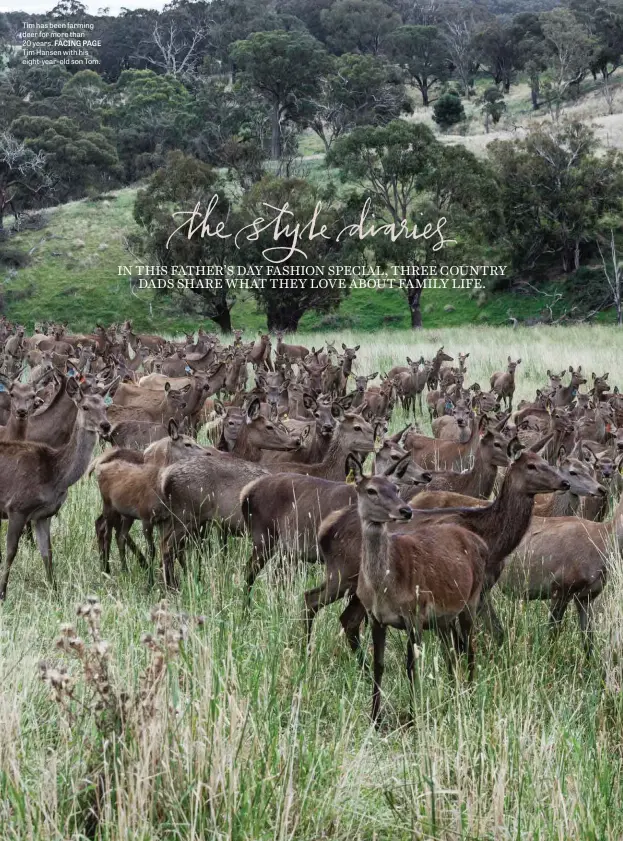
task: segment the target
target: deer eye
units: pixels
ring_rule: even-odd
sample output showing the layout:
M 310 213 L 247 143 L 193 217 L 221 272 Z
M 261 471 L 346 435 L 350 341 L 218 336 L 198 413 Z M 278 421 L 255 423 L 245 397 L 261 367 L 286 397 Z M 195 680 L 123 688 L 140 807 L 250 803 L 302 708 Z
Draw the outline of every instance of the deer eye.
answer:
M 496 443 L 495 442 L 494 447 L 500 449 L 501 447 L 502 446 L 498 443 Z
M 359 425 L 354 425 L 354 430 L 359 431 L 361 431 L 361 426 Z
M 537 469 L 536 465 L 535 465 L 531 463 L 527 465 L 527 467 L 529 470 L 533 470 L 533 471 Z
M 84 412 L 89 411 L 89 407 L 87 406 L 82 406 Z
M 392 454 L 391 457 L 392 460 L 399 460 L 400 456 L 396 454 Z
M 274 428 L 275 427 L 271 424 L 266 424 L 265 428 L 268 430 L 273 430 Z
M 373 488 L 368 488 L 366 492 L 367 492 L 367 494 L 371 496 L 375 496 L 378 495 L 376 490 Z
M 190 448 L 192 447 L 191 443 L 187 442 L 185 443 L 185 447 Z

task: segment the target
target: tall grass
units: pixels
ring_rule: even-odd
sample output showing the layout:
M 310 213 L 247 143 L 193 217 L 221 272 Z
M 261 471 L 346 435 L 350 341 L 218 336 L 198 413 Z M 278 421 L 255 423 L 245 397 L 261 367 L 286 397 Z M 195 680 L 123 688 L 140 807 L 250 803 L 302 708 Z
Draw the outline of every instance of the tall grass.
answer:
M 572 612 L 556 641 L 549 640 L 545 605 L 513 602 L 496 593 L 496 604 L 509 631 L 500 649 L 479 633 L 475 683 L 448 676 L 437 640 L 427 637 L 419 660 L 420 678 L 412 727 L 407 723 L 410 701 L 404 669 L 405 643 L 400 633 L 390 633 L 384 686 L 386 723 L 379 733 L 369 725 L 370 683 L 338 633 L 340 604 L 325 610 L 316 621 L 309 658 L 302 651 L 301 594 L 320 580 L 321 570 L 287 561 L 271 563 L 256 584 L 250 608 L 245 609 L 244 578 L 248 541 L 212 535 L 192 552 L 180 592 L 168 598 L 173 609 L 206 616 L 204 624 L 192 630 L 179 657 L 172 660 L 158 712 L 121 754 L 105 748 L 107 784 L 98 826 L 90 834 L 109 841 L 171 839 L 345 839 L 618 839 L 623 837 L 622 785 L 623 682 L 619 660 L 623 631 L 622 566 L 613 551 L 609 581 L 599 602 L 596 656 L 586 663 Z M 77 819 L 90 779 L 98 723 L 78 680 L 75 719 L 70 721 L 38 677 L 38 661 L 55 659 L 54 641 L 62 622 L 77 622 L 75 609 L 88 593 L 97 594 L 102 606 L 102 633 L 112 646 L 111 679 L 117 689 L 135 690 L 149 657 L 139 638 L 150 629 L 149 610 L 163 595 L 134 563 L 124 575 L 114 557 L 111 578 L 100 573 L 92 524 L 98 509 L 98 492 L 92 480 L 75 485 L 55 524 L 53 536 L 59 592 L 48 590 L 39 554 L 24 540 L 13 569 L 6 603 L 0 610 L 0 839 L 81 839 L 88 826 Z M 545 370 L 580 365 L 617 382 L 623 337 L 610 328 L 498 331 L 466 328 L 417 334 L 339 335 L 349 345 L 362 344 L 356 368 L 367 374 L 444 345 L 450 352 L 469 351 L 469 379 L 486 387 L 490 371 L 503 368 L 507 355 L 523 358 L 518 371 L 518 397 L 531 395 L 545 380 Z M 319 346 L 325 336 L 299 336 Z M 398 428 L 405 419 L 397 412 L 391 428 Z

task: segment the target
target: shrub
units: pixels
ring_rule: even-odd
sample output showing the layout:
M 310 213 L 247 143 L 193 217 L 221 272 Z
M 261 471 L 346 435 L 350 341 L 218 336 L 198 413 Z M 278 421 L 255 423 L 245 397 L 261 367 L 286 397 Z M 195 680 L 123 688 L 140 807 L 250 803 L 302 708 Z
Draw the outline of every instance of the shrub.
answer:
M 433 109 L 433 120 L 443 129 L 449 128 L 465 119 L 465 112 L 460 97 L 456 91 L 451 90 L 444 94 L 436 100 Z

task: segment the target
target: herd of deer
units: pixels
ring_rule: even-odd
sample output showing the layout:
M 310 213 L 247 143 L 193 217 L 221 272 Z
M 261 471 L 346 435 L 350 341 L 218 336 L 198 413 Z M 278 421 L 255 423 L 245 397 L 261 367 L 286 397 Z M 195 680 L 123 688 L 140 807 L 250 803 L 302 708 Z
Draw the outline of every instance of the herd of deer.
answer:
M 54 581 L 49 524 L 67 497 L 68 489 L 87 473 L 96 477 L 103 505 L 94 525 L 104 570 L 109 574 L 111 543 L 115 536 L 123 568 L 128 547 L 153 578 L 158 535 L 164 584 L 177 586 L 176 563 L 183 571 L 189 539 L 201 540 L 211 523 L 226 532 L 251 538 L 252 549 L 247 572 L 247 597 L 260 570 L 273 557 L 324 563 L 324 582 L 305 593 L 303 615 L 308 639 L 320 608 L 350 596 L 340 620 L 351 648 L 361 656 L 360 631 L 364 619 L 371 624 L 374 654 L 373 720 L 378 723 L 387 626 L 403 629 L 408 635 L 407 671 L 411 679 L 421 632 L 433 628 L 444 642 L 450 665 L 464 652 L 470 675 L 474 667 L 473 626 L 478 617 L 498 640 L 504 632 L 489 595 L 495 585 L 514 597 L 549 600 L 552 629 L 557 629 L 570 602 L 576 606 L 587 651 L 591 650 L 592 608 L 607 579 L 610 552 L 623 543 L 623 498 L 608 520 L 610 500 L 620 495 L 623 442 L 623 395 L 594 373 L 589 388 L 581 367 L 553 374 L 532 401 L 513 406 L 518 359 L 491 376 L 489 392 L 465 382 L 469 354 L 459 354 L 457 368 L 442 346 L 432 360 L 410 360 L 382 375 L 353 375 L 358 347 L 309 348 L 286 344 L 279 333 L 274 354 L 270 335 L 245 344 L 238 332 L 229 347 L 202 331 L 179 342 L 134 333 L 130 322 L 76 337 L 57 324 L 36 330 L 33 335 L 0 320 L 0 517 L 8 520 L 6 551 L 0 573 L 0 599 L 5 600 L 10 569 L 24 528 L 31 525 L 50 581 Z M 424 392 L 435 436 L 423 435 L 414 421 L 391 436 L 387 432 L 392 412 L 399 402 L 407 413 L 421 405 Z M 131 536 L 132 523 L 139 520 L 150 552 L 148 560 Z M 201 446 L 196 439 L 202 429 L 215 446 Z M 113 445 L 94 457 L 98 438 Z M 373 454 L 371 475 L 362 465 Z

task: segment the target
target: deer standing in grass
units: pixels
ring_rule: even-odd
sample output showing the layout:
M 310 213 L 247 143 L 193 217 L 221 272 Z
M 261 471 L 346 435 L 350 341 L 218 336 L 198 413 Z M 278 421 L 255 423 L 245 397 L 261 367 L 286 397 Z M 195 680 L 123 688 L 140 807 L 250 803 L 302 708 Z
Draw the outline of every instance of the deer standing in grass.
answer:
M 110 424 L 107 419 L 104 398 L 98 394 L 85 394 L 75 380 L 68 379 L 65 390 L 78 409 L 71 436 L 67 444 L 57 449 L 41 444 L 28 441 L 18 442 L 0 442 L 0 511 L 8 517 L 7 553 L 0 575 L 0 601 L 5 599 L 11 565 L 16 555 L 21 535 L 27 523 L 32 521 L 38 546 L 44 562 L 49 583 L 53 583 L 52 551 L 50 536 L 50 520 L 59 510 L 66 499 L 69 487 L 77 482 L 86 471 L 99 435 L 106 437 L 110 431 Z
M 388 534 L 388 523 L 408 522 L 412 516 L 411 508 L 401 499 L 390 477 L 396 468 L 393 464 L 385 476 L 365 477 L 360 463 L 354 457 L 351 462 L 357 494 L 358 513 L 362 532 L 362 555 L 356 595 L 365 608 L 371 623 L 374 653 L 372 718 L 376 725 L 380 720 L 380 699 L 387 626 L 407 631 L 408 637 L 407 671 L 409 679 L 413 679 L 415 659 L 415 646 L 419 644 L 422 631 L 434 627 L 448 644 L 452 633 L 452 623 L 458 618 L 461 633 L 455 637 L 460 649 L 467 652 L 470 677 L 473 673 L 474 656 L 471 632 L 484 580 L 486 544 L 481 538 L 461 527 L 451 524 L 419 529 L 415 534 Z
M 517 366 L 521 363 L 521 357 L 514 362 L 512 361 L 510 356 L 508 356 L 508 366 L 506 372 L 495 372 L 490 379 L 491 390 L 495 392 L 504 402 L 505 406 L 509 412 L 512 412 L 512 404 L 515 387 L 515 375 Z

